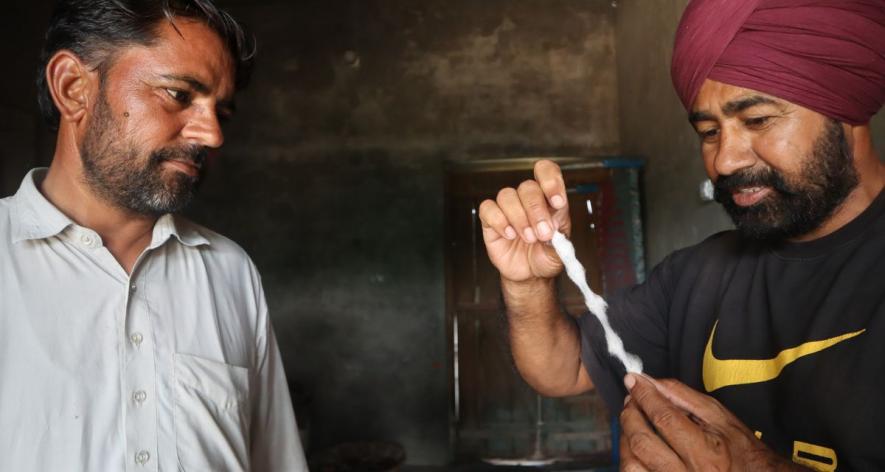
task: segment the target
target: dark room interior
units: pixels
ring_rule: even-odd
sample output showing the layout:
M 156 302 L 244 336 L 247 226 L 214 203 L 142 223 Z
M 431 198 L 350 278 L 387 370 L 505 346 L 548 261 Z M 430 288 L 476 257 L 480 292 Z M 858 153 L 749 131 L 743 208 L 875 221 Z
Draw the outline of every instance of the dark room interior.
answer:
M 673 37 L 685 0 L 217 0 L 254 33 L 259 49 L 250 86 L 237 95 L 237 114 L 225 129 L 225 146 L 186 216 L 236 241 L 247 251 L 260 271 L 311 470 L 513 470 L 492 460 L 564 458 L 544 470 L 611 470 L 613 418 L 597 394 L 558 399 L 537 396 L 518 375 L 508 350 L 496 273 L 483 252 L 476 219 L 477 205 L 503 185 L 518 185 L 538 158 L 550 158 L 562 163 L 573 208 L 580 209 L 579 258 L 590 266 L 590 285 L 604 294 L 637 282 L 669 253 L 732 225 L 717 203 L 703 200 L 698 190 L 707 177 L 699 157 L 699 142 L 672 87 L 669 68 Z M 51 1 L 11 1 L 0 16 L 0 48 L 8 66 L 0 81 L 1 196 L 13 194 L 29 168 L 49 165 L 56 141 L 38 113 L 34 80 Z M 564 281 L 560 286 L 570 314 L 583 310 L 577 292 Z M 871 123 L 876 143 L 885 143 L 885 120 L 881 113 Z M 346 454 L 367 460 L 361 467 L 335 468 Z

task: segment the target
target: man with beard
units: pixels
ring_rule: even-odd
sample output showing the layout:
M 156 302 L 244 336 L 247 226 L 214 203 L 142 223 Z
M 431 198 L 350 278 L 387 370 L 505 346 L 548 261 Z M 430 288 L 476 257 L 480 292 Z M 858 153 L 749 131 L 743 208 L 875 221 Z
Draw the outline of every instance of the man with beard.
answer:
M 228 239 L 173 214 L 190 202 L 209 156 L 224 142 L 219 122 L 232 114 L 234 91 L 245 85 L 254 50 L 253 42 L 234 19 L 207 0 L 144 1 L 124 0 L 63 0 L 58 3 L 47 33 L 38 82 L 40 108 L 58 135 L 51 167 L 30 171 L 16 194 L 0 203 L 0 471 L 87 470 L 209 470 L 302 471 L 306 468 L 280 357 L 257 270 L 243 250 Z
M 692 0 L 685 11 L 677 33 L 672 64 L 673 83 L 700 138 L 704 167 L 715 184 L 716 196 L 734 220 L 738 230 L 718 233 L 697 245 L 671 254 L 652 271 L 646 282 L 609 299 L 608 319 L 628 350 L 642 358 L 647 376 L 628 374 L 608 353 L 602 330 L 594 317 L 585 315 L 574 321 L 559 311 L 553 281 L 563 266 L 548 242 L 556 229 L 568 234 L 570 227 L 565 189 L 559 168 L 549 160 L 536 163 L 534 179 L 500 191 L 495 201 L 484 201 L 479 210 L 488 254 L 501 273 L 513 354 L 519 371 L 540 393 L 561 397 L 597 388 L 613 411 L 621 410 L 621 467 L 627 470 L 774 470 L 810 467 L 822 470 L 885 470 L 885 450 L 881 446 L 881 432 L 885 425 L 885 289 L 885 191 L 885 169 L 874 151 L 868 122 L 885 101 L 885 8 L 880 0 Z

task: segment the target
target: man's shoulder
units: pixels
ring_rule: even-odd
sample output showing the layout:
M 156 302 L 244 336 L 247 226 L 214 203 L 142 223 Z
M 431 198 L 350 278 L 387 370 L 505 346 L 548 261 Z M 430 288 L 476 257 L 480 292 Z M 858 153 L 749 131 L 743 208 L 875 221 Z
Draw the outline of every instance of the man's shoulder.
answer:
M 0 242 L 7 243 L 11 241 L 12 235 L 12 216 L 15 200 L 15 195 L 0 199 L 0 238 Z
M 8 215 L 12 206 L 13 206 L 16 199 L 16 195 L 11 195 L 0 198 L 0 213 L 5 214 L 3 215 Z
M 675 251 L 666 259 L 669 263 L 681 266 L 686 265 L 724 261 L 729 260 L 742 253 L 746 242 L 738 230 L 726 230 L 714 234 L 708 237 L 704 240 L 696 244 Z
M 217 232 L 180 215 L 174 215 L 175 225 L 179 233 L 179 239 L 185 242 L 200 243 L 205 242 L 208 249 L 207 254 L 209 257 L 222 259 L 226 262 L 243 263 L 247 263 L 251 265 L 252 261 L 246 250 L 233 240 Z
M 709 286 L 716 286 L 724 275 L 741 260 L 752 252 L 752 246 L 734 229 L 713 234 L 697 244 L 679 249 L 670 254 L 654 267 L 643 285 L 658 289 L 668 300 L 663 302 L 663 306 L 669 306 L 671 300 Z

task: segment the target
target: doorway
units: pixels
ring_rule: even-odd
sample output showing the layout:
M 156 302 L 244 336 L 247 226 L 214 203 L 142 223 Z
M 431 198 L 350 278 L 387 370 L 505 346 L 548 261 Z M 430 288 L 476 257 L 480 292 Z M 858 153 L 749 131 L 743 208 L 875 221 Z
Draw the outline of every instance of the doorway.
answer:
M 521 379 L 513 364 L 506 336 L 506 318 L 501 300 L 498 273 L 486 256 L 478 214 L 479 204 L 506 186 L 515 187 L 522 181 L 532 177 L 532 165 L 539 157 L 481 161 L 449 165 L 446 177 L 446 310 L 450 373 L 452 430 L 456 460 L 534 459 L 538 460 L 609 461 L 612 449 L 611 417 L 601 398 L 593 392 L 569 398 L 545 398 L 538 395 Z M 586 267 L 589 285 L 597 292 L 605 294 L 640 281 L 644 276 L 644 268 L 638 186 L 642 160 L 626 158 L 584 159 L 576 158 L 553 158 L 563 169 L 572 220 L 572 240 L 578 257 Z M 563 274 L 558 282 L 562 307 L 573 317 L 586 311 L 580 292 Z

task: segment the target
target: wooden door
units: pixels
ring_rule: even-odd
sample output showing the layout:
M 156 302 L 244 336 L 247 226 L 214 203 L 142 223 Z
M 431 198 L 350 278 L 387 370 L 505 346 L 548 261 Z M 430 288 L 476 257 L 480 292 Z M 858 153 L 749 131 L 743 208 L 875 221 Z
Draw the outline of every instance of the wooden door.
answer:
M 479 204 L 486 198 L 492 198 L 505 186 L 516 187 L 522 181 L 531 177 L 530 162 L 522 162 L 514 168 L 459 167 L 449 170 L 446 185 L 446 274 L 447 316 L 450 345 L 453 431 L 456 456 L 461 459 L 548 457 L 577 459 L 608 456 L 611 446 L 610 417 L 600 397 L 593 393 L 562 399 L 541 398 L 522 380 L 514 366 L 508 346 L 505 316 L 501 299 L 498 273 L 489 261 L 485 252 L 478 215 Z M 609 221 L 599 209 L 610 202 L 603 201 L 616 169 L 592 165 L 563 166 L 573 226 L 571 238 L 578 257 L 586 267 L 590 286 L 599 293 L 605 292 L 598 245 L 605 234 L 600 225 Z M 567 312 L 576 316 L 586 311 L 579 291 L 563 274 L 559 281 L 560 299 Z

